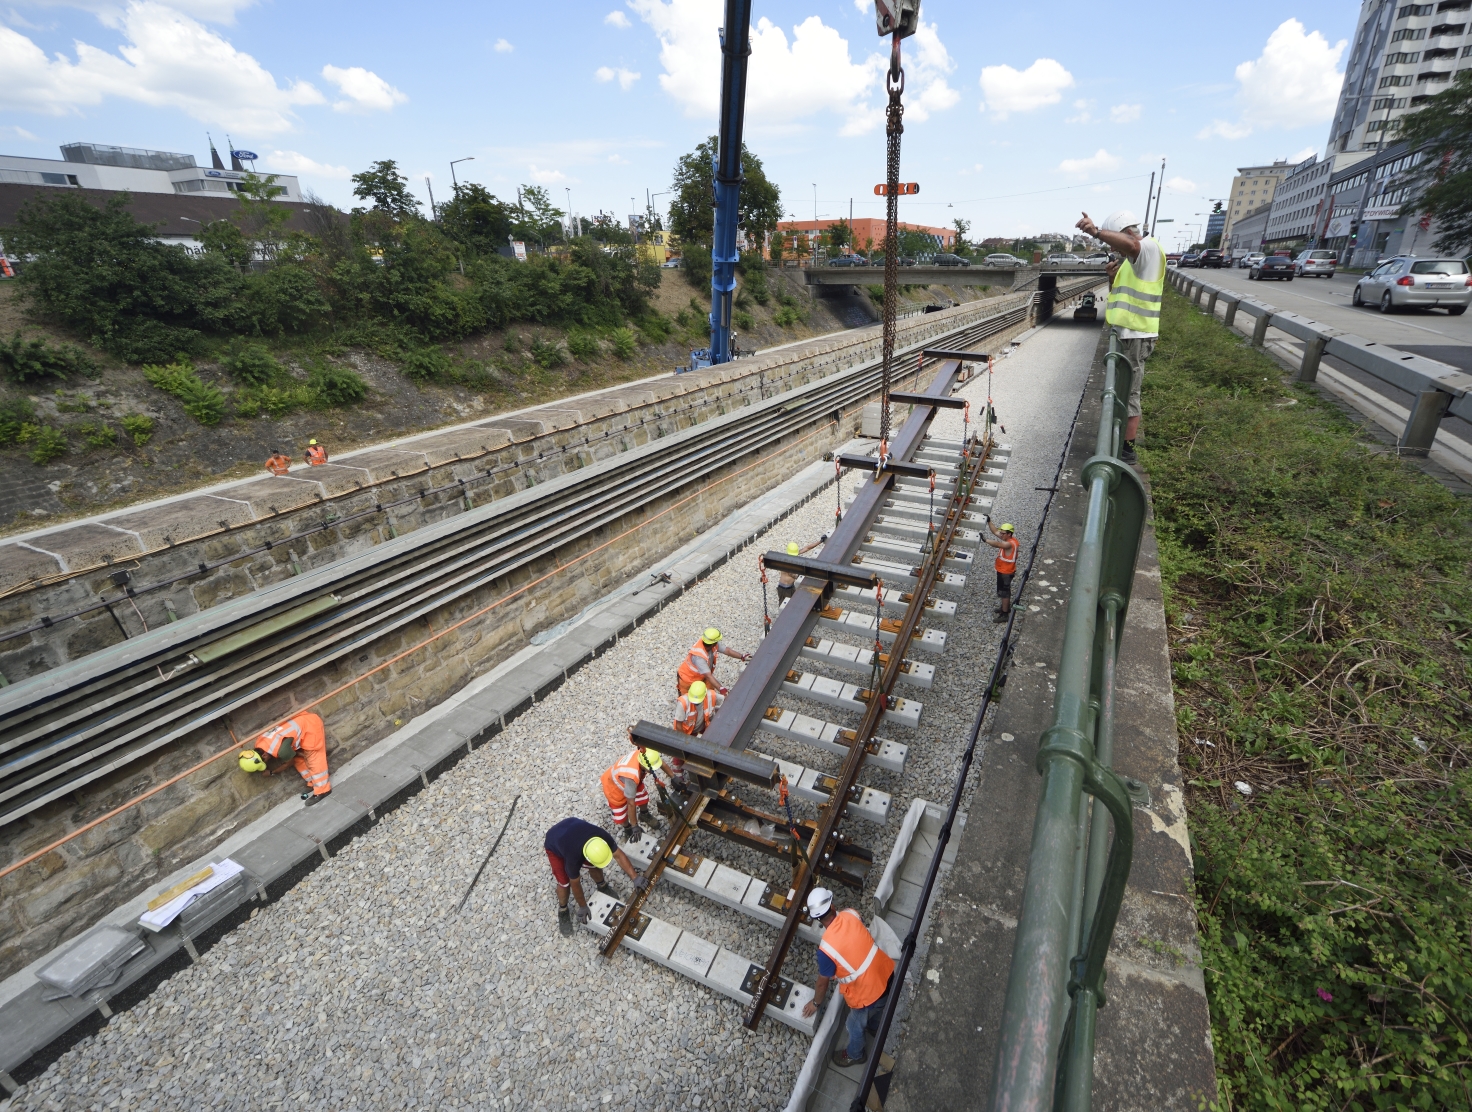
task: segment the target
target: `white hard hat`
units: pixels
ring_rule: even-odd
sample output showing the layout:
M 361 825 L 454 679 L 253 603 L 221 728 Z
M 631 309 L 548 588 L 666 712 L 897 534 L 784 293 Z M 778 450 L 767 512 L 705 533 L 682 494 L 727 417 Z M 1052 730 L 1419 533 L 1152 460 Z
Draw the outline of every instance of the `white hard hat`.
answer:
M 808 896 L 806 903 L 806 908 L 810 917 L 814 919 L 820 918 L 830 910 L 833 900 L 833 891 L 818 886 L 812 890 Z
M 1139 225 L 1139 219 L 1131 210 L 1118 210 L 1107 216 L 1100 228 L 1105 231 L 1120 232 L 1129 227 Z

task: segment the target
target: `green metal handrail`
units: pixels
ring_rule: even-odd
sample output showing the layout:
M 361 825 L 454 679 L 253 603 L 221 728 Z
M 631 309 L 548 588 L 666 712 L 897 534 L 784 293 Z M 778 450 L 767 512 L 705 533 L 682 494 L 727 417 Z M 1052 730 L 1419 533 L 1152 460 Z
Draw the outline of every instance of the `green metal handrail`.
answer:
M 1119 457 L 1133 370 L 1111 332 L 1095 453 L 1081 468 L 1089 502 L 1070 595 L 1052 726 L 1042 736 L 1036 764 L 1043 778 L 1003 1015 L 991 1104 L 993 1112 L 1087 1111 L 1091 1103 L 1096 1015 L 1104 1005 L 1104 964 L 1127 884 L 1133 847 L 1131 784 L 1111 770 L 1115 667 L 1146 515 L 1146 494 L 1140 478 Z

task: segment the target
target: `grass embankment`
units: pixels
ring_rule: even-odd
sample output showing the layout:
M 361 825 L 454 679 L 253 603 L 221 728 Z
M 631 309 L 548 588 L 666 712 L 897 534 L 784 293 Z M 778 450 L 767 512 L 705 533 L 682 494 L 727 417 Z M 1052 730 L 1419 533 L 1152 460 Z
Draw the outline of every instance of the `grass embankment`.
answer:
M 1367 448 L 1344 415 L 1306 389 L 1284 384 L 1281 368 L 1216 321 L 1168 292 L 1161 339 L 1144 382 L 1144 462 L 1151 476 L 1171 641 L 1178 724 L 1196 869 L 1195 888 L 1223 1109 L 1467 1108 L 1472 1102 L 1472 766 L 1472 635 L 1472 509 L 1413 467 Z

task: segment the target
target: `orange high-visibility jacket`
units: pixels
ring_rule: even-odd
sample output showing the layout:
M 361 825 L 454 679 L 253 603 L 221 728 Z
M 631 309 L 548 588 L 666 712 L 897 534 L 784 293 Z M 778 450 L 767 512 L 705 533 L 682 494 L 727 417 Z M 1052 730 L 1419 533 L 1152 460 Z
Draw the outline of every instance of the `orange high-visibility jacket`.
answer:
M 309 464 L 314 465 L 322 465 L 328 463 L 328 456 L 325 447 L 317 445 L 307 447 L 306 454 L 306 459 Z
M 288 474 L 288 470 L 290 463 L 290 457 L 280 454 L 275 454 L 267 459 L 265 466 L 273 475 L 280 476 L 284 476 Z
M 323 795 L 331 790 L 326 750 L 324 725 L 320 716 L 310 712 L 297 715 L 262 733 L 253 747 L 272 759 L 282 756 L 282 746 L 288 746 L 296 754 L 292 765 L 302 776 L 314 795 Z
M 1019 542 L 1015 537 L 1004 536 L 1000 542 L 1002 546 L 995 560 L 995 570 L 1000 574 L 1011 574 L 1015 573 Z
M 640 750 L 634 749 L 603 773 L 600 779 L 606 797 L 611 807 L 620 807 L 642 787 L 643 776 L 648 772 L 639 762 Z
M 699 703 L 692 703 L 687 692 L 679 697 L 674 715 L 673 728 L 678 731 L 691 736 L 700 733 L 707 727 L 714 712 L 724 702 L 724 697 L 716 690 L 708 688 L 705 698 Z
M 701 638 L 697 638 L 678 670 L 678 691 L 683 697 L 691 684 L 697 681 L 706 682 L 708 687 L 715 686 L 714 669 L 718 651 L 718 645 L 707 645 Z
M 824 932 L 819 948 L 833 960 L 838 969 L 837 982 L 850 1009 L 864 1008 L 878 1000 L 883 994 L 895 967 L 894 962 L 876 943 L 856 911 L 846 909 L 839 912 Z

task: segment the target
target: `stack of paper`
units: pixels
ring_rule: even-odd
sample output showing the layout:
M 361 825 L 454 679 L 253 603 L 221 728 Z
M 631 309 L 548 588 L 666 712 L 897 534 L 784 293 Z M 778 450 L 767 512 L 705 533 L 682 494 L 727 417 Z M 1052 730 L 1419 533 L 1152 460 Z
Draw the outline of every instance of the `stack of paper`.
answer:
M 205 879 L 156 909 L 145 912 L 140 918 L 139 924 L 155 932 L 161 931 L 175 920 L 183 910 L 202 895 L 229 881 L 243 872 L 243 867 L 229 859 L 212 865 L 212 875 Z

